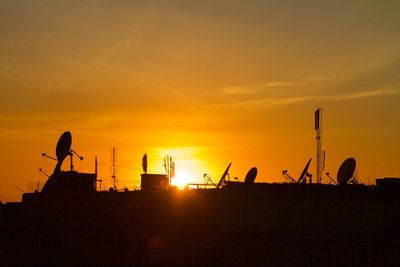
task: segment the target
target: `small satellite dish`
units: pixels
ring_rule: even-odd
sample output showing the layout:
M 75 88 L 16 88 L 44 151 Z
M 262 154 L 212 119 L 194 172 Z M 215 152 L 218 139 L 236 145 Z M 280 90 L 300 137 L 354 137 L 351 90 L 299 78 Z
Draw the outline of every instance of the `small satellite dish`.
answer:
M 70 132 L 68 131 L 67 131 L 63 133 L 59 139 L 56 148 L 56 155 L 59 162 L 61 162 L 70 154 L 72 141 L 72 136 Z
M 348 158 L 342 163 L 338 171 L 337 176 L 337 181 L 339 185 L 342 184 L 347 184 L 347 183 L 352 177 L 354 173 L 356 166 L 356 160 L 353 158 Z
M 227 175 L 232 163 L 230 163 L 226 169 L 218 184 L 216 188 L 218 188 L 216 189 L 220 188 L 223 183 L 224 183 L 225 179 L 225 178 Z
M 257 169 L 258 168 L 255 167 L 251 168 L 248 172 L 245 177 L 244 183 L 246 184 L 250 184 L 254 183 L 255 180 L 257 175 Z
M 310 164 L 312 160 L 312 158 L 310 158 L 303 170 L 297 182 L 299 183 L 302 182 L 302 181 L 305 177 L 307 174 Z

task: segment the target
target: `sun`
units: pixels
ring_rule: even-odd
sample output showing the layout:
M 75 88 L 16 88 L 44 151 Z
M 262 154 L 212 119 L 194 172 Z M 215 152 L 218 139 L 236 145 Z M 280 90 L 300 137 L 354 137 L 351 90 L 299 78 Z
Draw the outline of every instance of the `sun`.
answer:
M 187 172 L 185 171 L 180 171 L 176 173 L 175 178 L 172 179 L 171 183 L 181 189 L 184 189 L 185 187 L 189 182 L 189 177 Z

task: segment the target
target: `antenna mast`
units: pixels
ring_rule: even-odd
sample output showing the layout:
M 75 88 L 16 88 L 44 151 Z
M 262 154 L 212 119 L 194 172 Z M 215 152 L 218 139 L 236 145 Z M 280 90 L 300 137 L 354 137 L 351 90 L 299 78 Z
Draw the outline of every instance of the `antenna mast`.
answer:
M 164 159 L 164 166 L 169 180 L 169 184 L 173 183 L 172 182 L 172 179 L 175 178 L 175 163 L 169 155 L 167 155 Z
M 322 108 L 318 108 L 315 112 L 315 120 L 316 140 L 316 147 L 317 145 L 316 152 L 316 183 L 321 183 L 322 179 L 322 173 L 324 166 L 323 161 L 324 161 L 323 157 L 322 144 Z
M 112 148 L 112 153 L 111 157 L 112 163 L 111 169 L 112 175 L 112 179 L 114 190 L 116 190 L 116 176 L 117 170 L 116 166 L 117 158 L 117 150 L 114 145 Z

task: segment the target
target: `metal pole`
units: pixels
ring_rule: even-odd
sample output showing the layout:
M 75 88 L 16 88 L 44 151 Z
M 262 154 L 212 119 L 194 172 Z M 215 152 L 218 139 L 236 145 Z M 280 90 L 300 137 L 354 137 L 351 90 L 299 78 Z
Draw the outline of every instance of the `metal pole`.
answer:
M 321 161 L 322 161 L 321 155 L 322 153 L 322 108 L 318 108 L 315 112 L 315 120 L 316 140 L 316 181 L 317 183 L 321 183 L 322 179 L 321 175 L 322 171 Z

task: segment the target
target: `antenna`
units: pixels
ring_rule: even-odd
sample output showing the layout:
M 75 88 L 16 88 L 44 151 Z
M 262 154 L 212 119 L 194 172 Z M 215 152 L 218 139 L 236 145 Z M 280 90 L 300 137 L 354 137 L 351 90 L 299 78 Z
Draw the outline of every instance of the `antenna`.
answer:
M 96 192 L 97 190 L 97 182 L 101 183 L 100 184 L 100 190 L 102 189 L 101 184 L 102 186 L 102 179 L 98 179 L 98 159 L 96 155 L 95 160 L 95 175 L 96 179 L 94 184 L 95 190 Z
M 171 156 L 170 159 L 170 166 L 169 170 L 170 168 L 170 173 L 169 173 L 171 181 L 174 177 L 175 179 L 175 163 L 172 158 Z
M 171 156 L 167 155 L 168 156 L 164 157 L 164 167 L 166 171 L 167 176 L 169 181 L 169 184 L 171 184 L 173 178 L 175 178 L 175 163 L 172 158 Z M 146 159 L 147 161 L 147 157 L 146 155 Z M 143 162 L 143 159 L 142 160 Z
M 95 172 L 97 178 L 98 170 L 98 164 L 97 155 L 95 158 Z
M 117 157 L 117 150 L 115 146 L 113 146 L 112 149 L 111 155 L 112 167 L 111 165 L 112 180 L 115 191 L 116 189 L 116 182 L 117 178 L 116 175 L 117 171 L 118 171 L 116 167 Z
M 318 108 L 315 112 L 315 121 L 316 141 L 316 182 L 321 184 L 322 178 L 321 173 L 322 175 L 323 167 L 324 163 L 322 163 L 322 153 L 323 155 L 322 146 L 322 108 Z
M 169 181 L 169 184 L 171 184 L 170 171 L 170 162 L 169 164 L 170 158 L 168 154 L 165 158 L 164 156 L 164 167 L 166 171 L 167 176 Z

